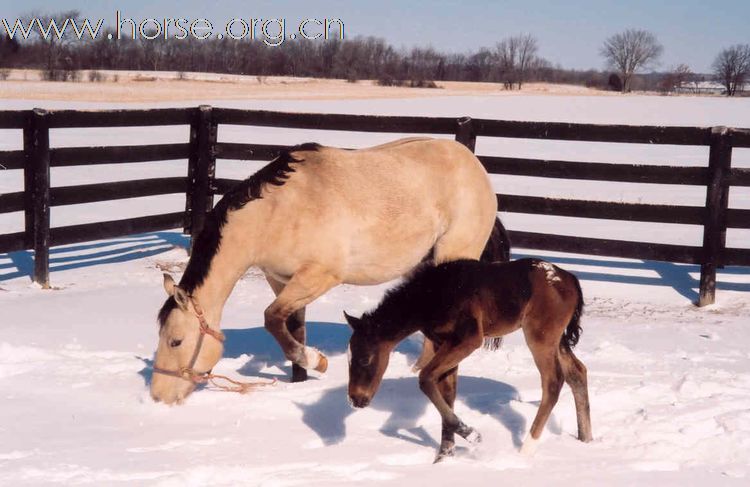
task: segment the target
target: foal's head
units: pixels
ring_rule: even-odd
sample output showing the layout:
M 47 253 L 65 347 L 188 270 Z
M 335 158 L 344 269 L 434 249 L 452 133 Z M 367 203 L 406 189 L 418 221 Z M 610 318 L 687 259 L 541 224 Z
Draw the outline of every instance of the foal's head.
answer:
M 204 328 L 200 322 L 206 323 L 199 305 L 190 295 L 177 285 L 169 275 L 164 274 L 164 287 L 169 297 L 159 313 L 159 342 L 154 361 L 154 371 L 151 384 L 151 394 L 154 400 L 170 404 L 180 402 L 196 388 L 195 378 L 210 371 L 222 356 L 223 350 L 223 335 L 217 330 Z
M 349 367 L 349 378 L 348 395 L 352 405 L 358 408 L 362 408 L 368 406 L 378 389 L 389 361 L 390 354 L 397 342 L 386 339 L 379 335 L 381 327 L 367 314 L 360 318 L 356 318 L 344 313 L 346 319 L 353 331 L 349 345 L 350 360 Z

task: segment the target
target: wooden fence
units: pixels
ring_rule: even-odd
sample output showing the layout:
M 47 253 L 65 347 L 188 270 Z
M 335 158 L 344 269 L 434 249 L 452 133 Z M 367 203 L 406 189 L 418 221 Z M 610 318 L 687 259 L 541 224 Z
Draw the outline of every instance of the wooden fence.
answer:
M 724 128 L 656 127 L 501 121 L 497 120 L 286 113 L 203 107 L 193 108 L 142 110 L 81 111 L 65 110 L 0 111 L 0 129 L 23 129 L 24 150 L 0 151 L 0 170 L 24 170 L 24 191 L 0 195 L 0 213 L 25 212 L 25 232 L 0 235 L 0 253 L 34 249 L 34 280 L 46 287 L 49 282 L 49 250 L 51 246 L 178 228 L 194 237 L 203 226 L 206 213 L 212 208 L 214 195 L 226 192 L 236 181 L 215 178 L 216 159 L 271 160 L 286 146 L 217 142 L 217 128 L 221 124 L 367 132 L 449 134 L 474 151 L 477 136 L 492 137 L 621 143 L 710 146 L 710 156 L 706 167 L 681 167 L 537 160 L 488 156 L 478 156 L 490 173 L 554 178 L 706 186 L 706 206 L 679 206 L 608 202 L 509 195 L 497 195 L 502 211 L 590 218 L 700 225 L 704 228 L 702 246 L 671 245 L 511 231 L 514 247 L 694 264 L 701 264 L 699 306 L 715 301 L 716 269 L 724 265 L 750 266 L 750 249 L 726 248 L 726 228 L 750 229 L 750 210 L 727 208 L 730 186 L 750 186 L 750 169 L 731 168 L 732 147 L 750 148 L 750 130 Z M 50 207 L 175 193 L 186 193 L 186 211 L 145 217 L 50 228 Z M 49 148 L 49 129 L 60 128 L 162 126 L 190 125 L 190 135 L 188 143 L 101 147 Z M 59 187 L 50 185 L 50 167 L 146 162 L 177 159 L 188 159 L 187 176 Z

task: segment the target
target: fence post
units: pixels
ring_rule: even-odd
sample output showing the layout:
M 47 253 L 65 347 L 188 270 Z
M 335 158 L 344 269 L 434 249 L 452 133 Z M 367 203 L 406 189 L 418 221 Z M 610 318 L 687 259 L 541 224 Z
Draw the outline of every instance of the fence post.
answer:
M 49 129 L 46 110 L 36 108 L 29 113 L 24 129 L 24 183 L 25 203 L 24 207 L 25 219 L 25 232 L 26 248 L 34 248 L 34 263 L 33 280 L 45 289 L 49 289 L 50 202 L 50 162 Z
M 217 130 L 217 125 L 213 119 L 212 107 L 207 105 L 201 105 L 195 113 L 190 130 L 190 155 L 188 165 L 188 189 L 186 197 L 186 213 L 184 227 L 184 232 L 191 235 L 191 249 L 198 235 L 203 228 L 206 215 L 213 207 L 213 182 L 215 178 Z
M 463 117 L 457 120 L 457 128 L 455 140 L 466 146 L 470 151 L 475 152 L 476 144 L 476 134 L 473 125 L 473 120 L 469 117 Z
M 726 232 L 726 221 L 728 204 L 729 178 L 732 154 L 731 133 L 725 126 L 712 128 L 709 161 L 709 178 L 706 199 L 706 214 L 704 224 L 703 249 L 703 260 L 701 266 L 700 285 L 698 307 L 715 303 L 716 276 L 716 268 L 721 265 L 725 248 Z

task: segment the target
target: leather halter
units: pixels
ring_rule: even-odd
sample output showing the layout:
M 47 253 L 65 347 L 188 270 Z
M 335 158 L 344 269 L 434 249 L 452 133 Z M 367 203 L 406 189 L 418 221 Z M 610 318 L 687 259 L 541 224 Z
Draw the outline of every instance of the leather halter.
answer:
M 200 334 L 194 351 L 188 366 L 177 370 L 170 370 L 164 369 L 154 366 L 152 372 L 175 377 L 190 381 L 196 384 L 205 382 L 213 377 L 211 375 L 211 370 L 200 373 L 193 369 L 200 353 L 205 335 L 209 335 L 223 344 L 225 339 L 224 335 L 219 331 L 210 328 L 203 312 L 195 297 L 190 296 L 190 300 L 193 306 L 195 315 L 198 319 L 200 327 Z

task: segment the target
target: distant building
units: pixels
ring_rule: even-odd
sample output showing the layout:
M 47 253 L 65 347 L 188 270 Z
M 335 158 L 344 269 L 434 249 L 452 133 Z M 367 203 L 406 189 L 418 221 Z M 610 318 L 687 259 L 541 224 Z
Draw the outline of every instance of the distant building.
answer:
M 678 93 L 695 94 L 711 94 L 722 95 L 726 93 L 726 87 L 721 83 L 714 81 L 708 81 L 705 80 L 701 81 L 692 81 L 684 82 L 674 90 Z M 750 92 L 750 83 L 746 83 L 737 89 L 737 93 Z

